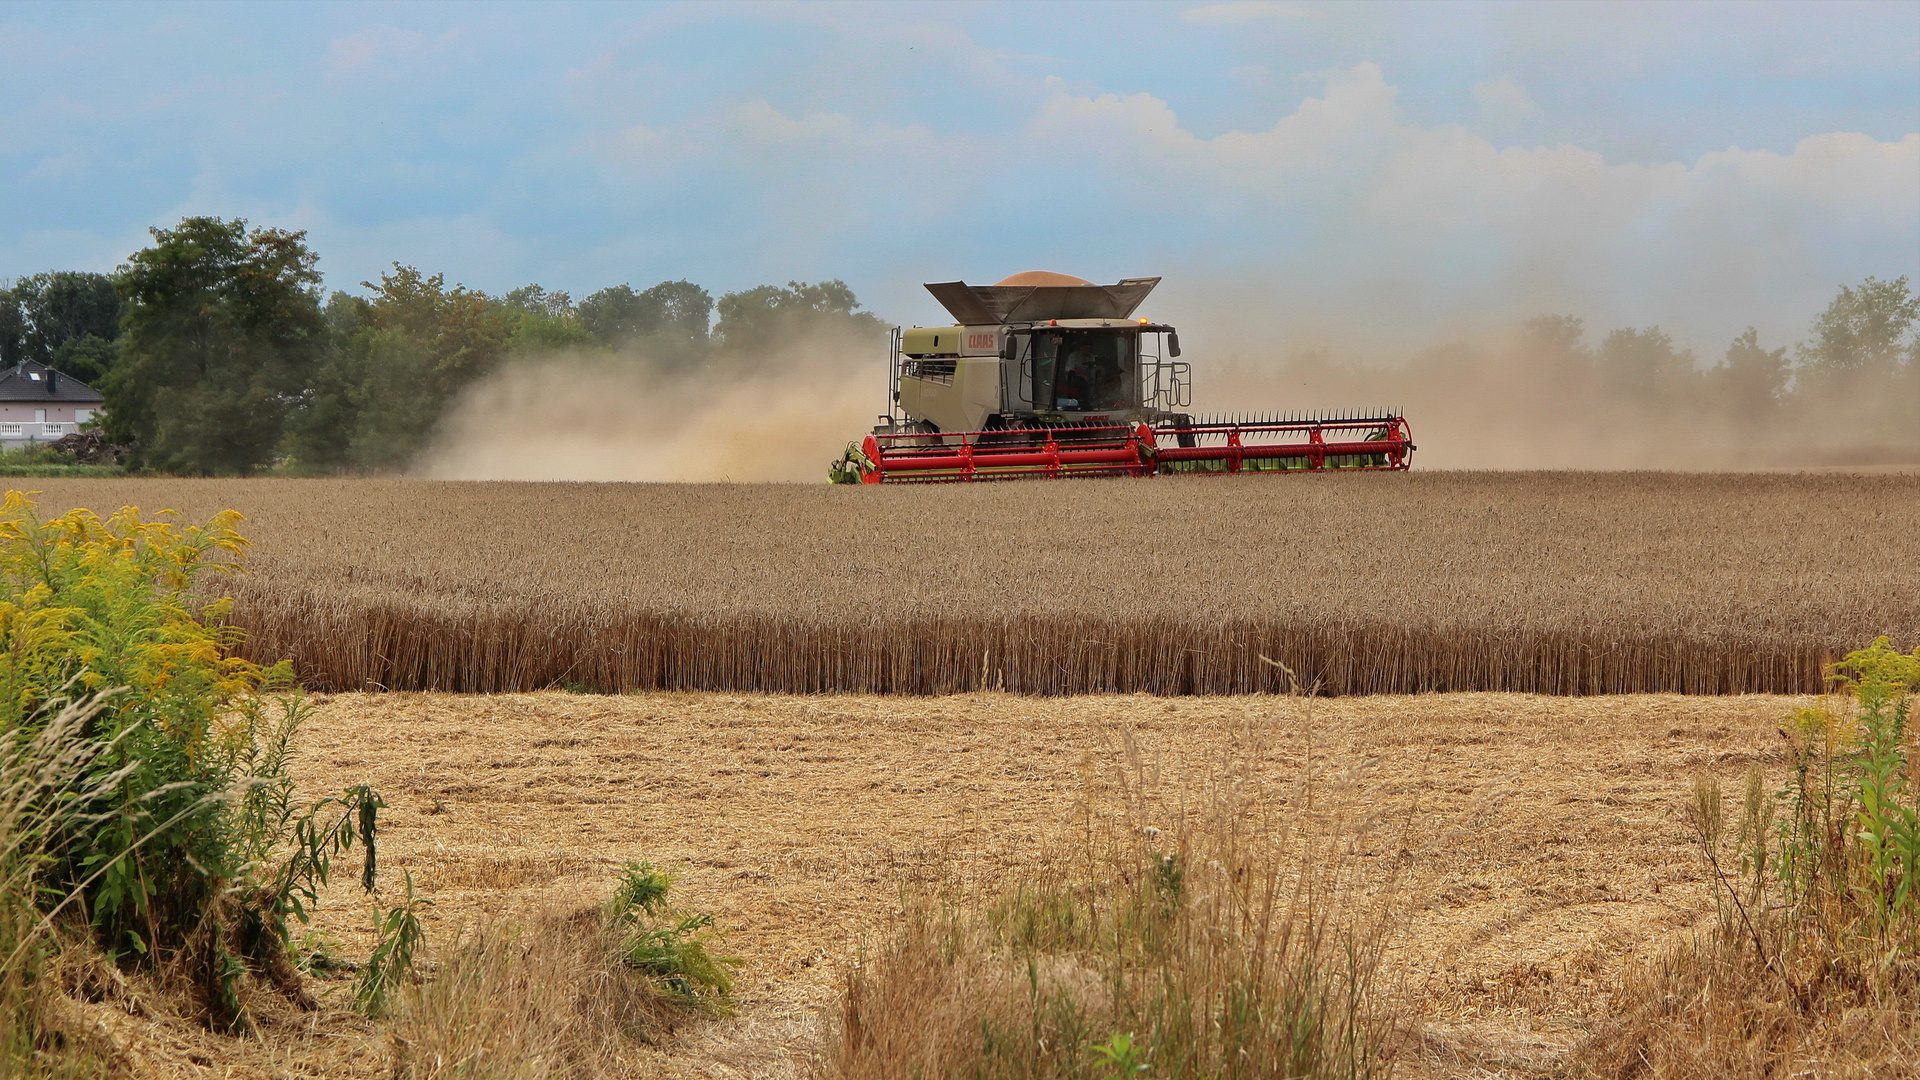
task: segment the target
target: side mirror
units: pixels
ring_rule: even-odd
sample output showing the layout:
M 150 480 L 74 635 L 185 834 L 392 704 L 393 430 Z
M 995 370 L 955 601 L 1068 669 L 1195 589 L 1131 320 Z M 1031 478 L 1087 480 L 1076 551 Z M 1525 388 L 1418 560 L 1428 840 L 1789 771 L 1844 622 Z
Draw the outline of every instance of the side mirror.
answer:
M 1004 343 L 1000 355 L 1001 359 L 1009 361 L 1016 359 L 1018 354 L 1017 339 L 1009 333 Z
M 1169 331 L 1167 340 L 1168 350 L 1168 354 L 1170 358 L 1178 358 L 1181 354 L 1181 349 L 1178 336 L 1177 331 Z

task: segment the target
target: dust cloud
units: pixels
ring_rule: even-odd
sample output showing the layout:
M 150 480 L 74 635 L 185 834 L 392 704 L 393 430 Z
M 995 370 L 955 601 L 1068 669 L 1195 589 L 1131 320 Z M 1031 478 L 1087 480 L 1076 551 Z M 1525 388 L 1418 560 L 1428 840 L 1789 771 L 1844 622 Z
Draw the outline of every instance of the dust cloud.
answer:
M 1830 373 L 1794 365 L 1794 341 L 1744 337 L 1703 357 L 1655 328 L 1608 328 L 1565 316 L 1536 316 L 1505 328 L 1459 331 L 1427 347 L 1297 347 L 1275 337 L 1257 305 L 1183 330 L 1195 388 L 1192 411 L 1199 416 L 1393 408 L 1407 416 L 1417 444 L 1416 468 L 1725 470 L 1920 467 L 1920 375 L 1911 361 Z M 411 471 L 433 478 L 511 480 L 823 482 L 829 461 L 869 430 L 886 403 L 885 339 L 830 331 L 790 337 L 773 353 L 675 365 L 633 353 L 521 358 L 469 388 L 448 412 L 434 444 Z
M 883 340 L 827 333 L 796 342 L 750 360 L 730 359 L 675 365 L 635 353 L 550 356 L 517 360 L 469 388 L 448 412 L 434 443 L 410 471 L 430 478 L 472 480 L 702 481 L 825 482 L 829 461 L 872 428 L 886 395 L 886 346 Z
M 1700 357 L 1654 328 L 1596 330 L 1568 317 L 1543 317 L 1503 331 L 1481 332 L 1418 350 L 1410 357 L 1358 358 L 1324 347 L 1279 356 L 1238 349 L 1204 364 L 1194 356 L 1196 414 L 1394 408 L 1407 416 L 1418 448 L 1414 462 L 1420 468 L 1724 470 L 1920 466 L 1920 373 L 1911 365 L 1833 373 L 1792 367 L 1793 342 L 1737 339 L 1721 353 Z

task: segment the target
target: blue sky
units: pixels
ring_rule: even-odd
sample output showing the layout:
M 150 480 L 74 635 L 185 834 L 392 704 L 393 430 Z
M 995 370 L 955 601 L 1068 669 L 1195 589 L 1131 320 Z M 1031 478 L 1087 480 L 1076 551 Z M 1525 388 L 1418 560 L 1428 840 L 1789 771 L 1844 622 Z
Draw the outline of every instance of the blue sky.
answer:
M 144 241 L 146 227 L 206 213 L 307 230 L 331 287 L 351 288 L 396 260 L 493 292 L 533 281 L 581 296 L 605 284 L 689 277 L 717 293 L 774 280 L 841 278 L 885 318 L 926 323 L 940 315 L 918 283 L 1050 268 L 1099 279 L 1166 274 L 1154 314 L 1192 324 L 1218 347 L 1266 333 L 1275 349 L 1320 346 L 1381 358 L 1548 310 L 1582 314 L 1597 326 L 1660 324 L 1710 354 L 1748 322 L 1787 344 L 1842 282 L 1920 272 L 1920 4 L 1720 5 L 1315 4 L 32 4 L 0 5 L 0 279 L 55 268 L 110 269 Z

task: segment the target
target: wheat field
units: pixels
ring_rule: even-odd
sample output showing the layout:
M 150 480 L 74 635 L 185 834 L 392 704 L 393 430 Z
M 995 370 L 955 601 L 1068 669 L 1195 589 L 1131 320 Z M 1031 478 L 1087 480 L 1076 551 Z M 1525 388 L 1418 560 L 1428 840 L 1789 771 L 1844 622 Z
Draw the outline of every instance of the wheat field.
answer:
M 253 658 L 291 658 L 313 688 L 506 692 L 553 688 L 941 694 L 986 689 L 1041 695 L 1123 692 L 1181 695 L 1285 690 L 1288 677 L 1269 657 L 1331 694 L 1449 691 L 1791 693 L 1818 691 L 1824 662 L 1882 633 L 1906 649 L 1920 643 L 1920 474 L 1420 473 L 1128 480 L 882 489 L 767 485 L 536 484 L 366 480 L 35 480 L 43 514 L 131 505 L 199 520 L 226 506 L 243 511 L 253 545 L 247 573 L 227 583 Z

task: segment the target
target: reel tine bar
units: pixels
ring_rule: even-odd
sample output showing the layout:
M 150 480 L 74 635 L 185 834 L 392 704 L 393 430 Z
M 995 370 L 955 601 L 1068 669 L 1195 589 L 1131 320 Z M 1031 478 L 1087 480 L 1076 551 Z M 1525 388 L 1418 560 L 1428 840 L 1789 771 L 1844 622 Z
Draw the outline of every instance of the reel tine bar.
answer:
M 867 436 L 862 446 L 861 476 L 864 483 L 963 482 L 1012 479 L 1231 473 L 1246 471 L 1344 470 L 1397 471 L 1408 469 L 1414 447 L 1406 420 L 1394 410 L 1363 415 L 1344 412 L 1335 417 L 1309 418 L 1289 411 L 1283 418 L 1216 418 L 1184 424 L 1121 423 L 1019 427 L 960 433 L 881 433 Z

